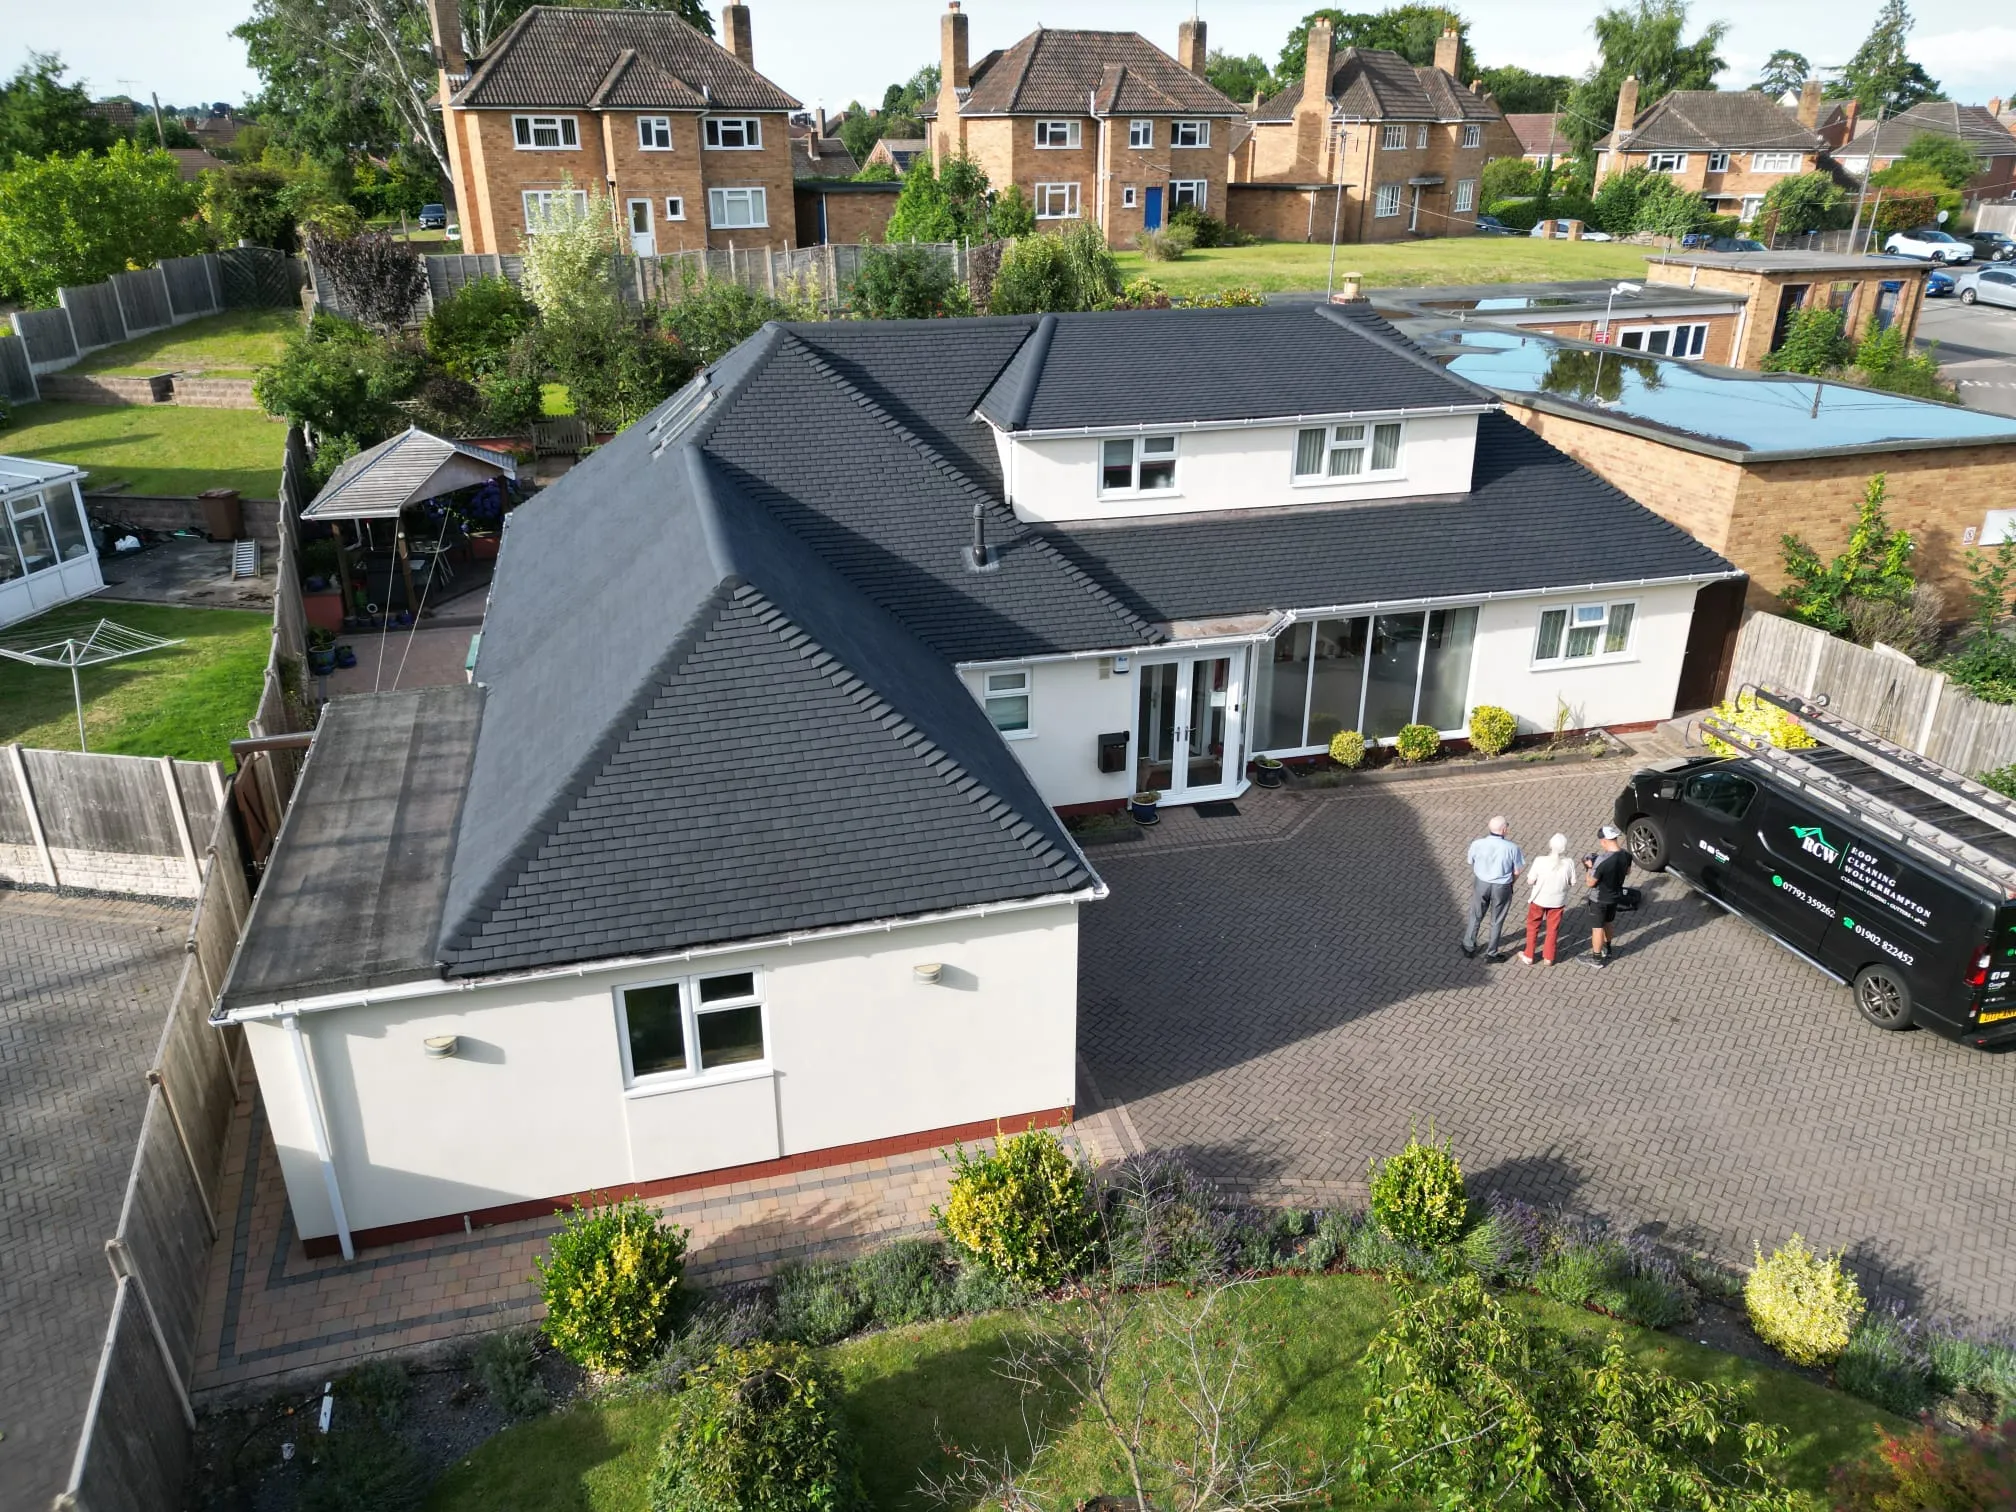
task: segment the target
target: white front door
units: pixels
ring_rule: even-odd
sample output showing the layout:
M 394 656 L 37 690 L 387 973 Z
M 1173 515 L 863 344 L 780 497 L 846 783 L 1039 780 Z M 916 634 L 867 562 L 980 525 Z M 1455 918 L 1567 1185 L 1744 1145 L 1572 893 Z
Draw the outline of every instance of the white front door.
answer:
M 651 257 L 656 255 L 652 202 L 649 198 L 633 198 L 628 201 L 630 241 L 633 254 L 640 257 Z
M 1155 790 L 1173 805 L 1233 796 L 1245 788 L 1243 710 L 1246 649 L 1241 647 L 1231 652 L 1138 664 L 1136 740 L 1136 790 Z

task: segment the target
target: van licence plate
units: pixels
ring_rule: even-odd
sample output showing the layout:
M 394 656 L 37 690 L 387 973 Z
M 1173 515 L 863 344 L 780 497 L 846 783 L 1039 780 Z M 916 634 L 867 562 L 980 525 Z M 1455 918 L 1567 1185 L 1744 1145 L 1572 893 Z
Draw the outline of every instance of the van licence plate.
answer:
M 1980 1014 L 1977 1022 L 1983 1025 L 2012 1019 L 2016 1019 L 2016 1008 L 1993 1011 L 1985 1011 Z

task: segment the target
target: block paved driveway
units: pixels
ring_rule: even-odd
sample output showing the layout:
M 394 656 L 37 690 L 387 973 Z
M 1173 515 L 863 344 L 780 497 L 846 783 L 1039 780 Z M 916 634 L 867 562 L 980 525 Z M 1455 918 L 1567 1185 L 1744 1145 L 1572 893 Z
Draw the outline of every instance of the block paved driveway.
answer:
M 1249 793 L 1236 819 L 1173 814 L 1150 839 L 1090 850 L 1113 895 L 1082 912 L 1080 1048 L 1097 1095 L 1122 1103 L 1143 1145 L 1191 1147 L 1208 1174 L 1261 1200 L 1307 1206 L 1364 1201 L 1367 1159 L 1398 1147 L 1416 1120 L 1451 1135 L 1473 1186 L 1594 1215 L 1735 1261 L 1798 1230 L 1816 1245 L 1845 1249 L 1868 1283 L 1911 1303 L 1990 1322 L 2016 1318 L 2016 1058 L 1974 1051 L 1922 1032 L 1887 1034 L 1862 1023 L 1843 989 L 1669 878 L 1647 878 L 1647 908 L 1624 918 L 1615 965 L 1598 973 L 1565 957 L 1587 952 L 1587 909 L 1570 908 L 1558 967 L 1463 960 L 1456 948 L 1469 895 L 1464 849 L 1498 811 L 1530 853 L 1558 828 L 1584 854 L 1635 763 L 1628 756 L 1569 767 L 1425 778 L 1320 792 Z
M 144 1077 L 158 1042 L 182 962 L 190 910 L 147 902 L 66 897 L 0 888 L 0 1435 L 0 1508 L 45 1508 L 67 1481 L 115 1290 L 103 1247 L 116 1226 L 147 1093 Z

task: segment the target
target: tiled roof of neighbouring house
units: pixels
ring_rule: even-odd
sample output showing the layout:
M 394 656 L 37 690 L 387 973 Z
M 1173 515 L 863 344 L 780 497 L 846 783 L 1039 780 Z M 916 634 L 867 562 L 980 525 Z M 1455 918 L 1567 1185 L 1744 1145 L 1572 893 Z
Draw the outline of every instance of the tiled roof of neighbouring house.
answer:
M 1506 115 L 1505 120 L 1518 138 L 1524 155 L 1565 157 L 1573 154 L 1573 146 L 1558 130 L 1560 115 L 1553 113 L 1516 113 Z
M 1864 122 L 1853 137 L 1836 150 L 1838 156 L 1901 157 L 1918 134 L 1927 133 L 1960 139 L 1979 156 L 2016 156 L 2016 134 L 1984 107 L 1942 101 L 1919 104 L 1881 123 Z
M 1746 90 L 1671 91 L 1639 116 L 1632 130 L 1620 137 L 1613 131 L 1596 143 L 1599 148 L 1627 152 L 1658 150 L 1693 151 L 1767 149 L 1817 152 L 1825 145 L 1819 136 L 1799 123 L 1796 113 L 1761 92 Z
M 1242 108 L 1135 32 L 1038 29 L 1007 49 L 987 55 L 971 71 L 971 89 L 961 107 L 962 116 L 1018 114 L 1087 115 L 1089 103 L 1100 114 L 1189 114 L 1203 116 L 1239 116 Z
M 577 9 L 535 5 L 518 18 L 473 66 L 469 77 L 451 99 L 454 106 L 696 110 L 716 109 L 792 110 L 800 103 L 682 19 L 665 12 L 622 9 Z
M 818 155 L 814 158 L 811 149 L 813 139 L 808 136 L 790 139 L 794 178 L 852 178 L 859 170 L 859 165 L 839 137 L 817 138 Z
M 1437 68 L 1412 64 L 1396 51 L 1347 47 L 1336 55 L 1329 87 L 1332 114 L 1363 120 L 1484 121 L 1502 118 L 1497 106 Z M 1304 81 L 1297 80 L 1263 103 L 1252 116 L 1257 123 L 1290 121 L 1303 95 Z

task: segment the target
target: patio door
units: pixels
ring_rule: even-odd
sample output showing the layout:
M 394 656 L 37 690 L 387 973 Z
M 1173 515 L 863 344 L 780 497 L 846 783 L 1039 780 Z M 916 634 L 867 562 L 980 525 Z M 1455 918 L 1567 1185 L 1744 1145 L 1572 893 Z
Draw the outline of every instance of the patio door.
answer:
M 631 198 L 627 202 L 631 248 L 633 255 L 641 257 L 654 257 L 656 253 L 652 201 L 648 198 Z
M 1231 796 L 1244 789 L 1243 718 L 1245 649 L 1233 653 L 1148 663 L 1139 666 L 1135 787 L 1159 791 L 1171 804 L 1196 802 Z

